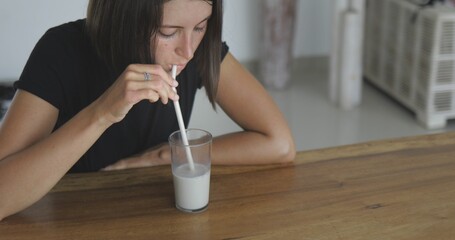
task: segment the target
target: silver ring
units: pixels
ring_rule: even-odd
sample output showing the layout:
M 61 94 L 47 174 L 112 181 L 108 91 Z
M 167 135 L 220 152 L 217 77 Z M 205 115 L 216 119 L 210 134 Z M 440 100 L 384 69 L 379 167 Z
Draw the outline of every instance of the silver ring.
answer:
M 151 80 L 151 74 L 147 72 L 144 72 L 144 77 L 145 81 L 147 81 Z

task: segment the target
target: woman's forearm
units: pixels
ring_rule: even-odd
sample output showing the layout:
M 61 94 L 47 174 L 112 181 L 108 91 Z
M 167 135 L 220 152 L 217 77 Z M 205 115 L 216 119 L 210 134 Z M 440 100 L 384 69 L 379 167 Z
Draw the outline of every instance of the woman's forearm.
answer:
M 98 120 L 92 109 L 89 107 L 82 111 L 60 128 L 52 134 L 29 147 L 17 153 L 11 155 L 0 161 L 0 220 L 25 208 L 37 201 L 49 191 L 90 147 L 108 127 L 108 123 L 103 123 Z
M 223 135 L 215 138 L 213 142 L 212 157 L 212 163 L 215 164 L 229 165 L 238 164 L 258 164 L 281 163 L 292 162 L 295 156 L 295 150 L 293 141 L 290 137 L 272 136 L 268 136 L 260 133 L 247 131 Z

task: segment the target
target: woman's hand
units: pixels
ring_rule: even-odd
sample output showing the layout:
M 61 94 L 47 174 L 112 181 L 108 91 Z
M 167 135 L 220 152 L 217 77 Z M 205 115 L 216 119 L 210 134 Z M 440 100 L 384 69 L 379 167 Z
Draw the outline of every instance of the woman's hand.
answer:
M 106 121 L 111 124 L 121 121 L 135 104 L 142 100 L 147 99 L 151 102 L 156 102 L 159 100 L 165 104 L 167 104 L 169 100 L 178 100 L 178 95 L 171 89 L 179 84 L 159 65 L 153 65 L 133 64 L 128 66 L 109 89 L 99 98 L 95 102 L 99 118 Z M 150 77 L 149 81 L 145 79 L 146 72 Z
M 170 164 L 171 160 L 170 149 L 169 145 L 167 143 L 163 143 L 150 149 L 143 153 L 139 155 L 120 160 L 117 162 L 100 170 L 105 171 L 118 170 L 131 168 L 135 168 L 155 166 L 167 164 Z

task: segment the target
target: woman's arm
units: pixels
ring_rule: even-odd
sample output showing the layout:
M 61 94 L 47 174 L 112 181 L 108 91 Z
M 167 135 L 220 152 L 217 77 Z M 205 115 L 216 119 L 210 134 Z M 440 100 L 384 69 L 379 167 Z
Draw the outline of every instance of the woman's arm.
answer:
M 179 98 L 171 89 L 177 84 L 161 66 L 153 65 L 130 65 L 108 90 L 95 101 L 54 132 L 52 132 L 58 117 L 58 109 L 33 94 L 20 90 L 16 94 L 0 128 L 0 220 L 27 207 L 37 201 L 49 191 L 95 142 L 107 128 L 113 124 L 122 120 L 134 104 L 142 100 L 147 99 L 152 102 L 160 100 L 164 103 Z M 154 75 L 154 80 L 144 81 L 144 72 L 148 72 Z
M 259 82 L 246 70 L 241 65 L 229 52 L 224 59 L 221 66 L 221 75 L 218 90 L 217 102 L 230 118 L 243 128 L 244 132 L 233 133 L 221 136 L 214 139 L 213 146 L 212 161 L 216 164 L 252 164 L 275 163 L 289 162 L 294 160 L 295 155 L 295 148 L 292 135 L 285 119 L 273 100 Z
M 95 115 L 91 107 L 82 111 L 65 125 L 52 134 L 51 133 L 57 119 L 58 110 L 47 102 L 27 92 L 19 90 L 16 95 L 0 129 L 0 219 L 19 211 L 37 201 L 53 187 L 58 181 L 97 139 L 108 126 L 95 120 Z

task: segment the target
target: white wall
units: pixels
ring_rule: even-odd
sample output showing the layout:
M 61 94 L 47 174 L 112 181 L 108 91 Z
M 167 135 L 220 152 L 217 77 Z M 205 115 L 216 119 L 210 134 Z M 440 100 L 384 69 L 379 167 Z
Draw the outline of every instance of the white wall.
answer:
M 330 38 L 332 18 L 332 10 L 331 5 L 333 0 L 297 0 L 297 19 L 295 28 L 294 53 L 295 57 L 322 55 L 328 55 L 330 50 L 331 42 Z M 261 30 L 260 4 L 261 0 L 227 0 L 225 3 L 225 15 L 224 36 L 235 56 L 242 61 L 247 61 L 257 59 L 259 55 L 259 45 Z
M 16 80 L 19 76 L 34 46 L 38 40 L 47 29 L 53 26 L 83 17 L 85 13 L 87 2 L 86 0 L 14 0 L 0 0 L 0 77 L 0 81 L 9 81 Z
M 34 1 L 26 0 L 0 0 L 0 82 L 15 80 L 19 77 L 29 55 L 37 41 L 48 28 L 70 21 L 84 17 L 87 4 L 87 0 L 38 0 Z M 231 50 L 240 61 L 247 61 L 257 59 L 259 51 L 257 42 L 260 41 L 260 10 L 259 5 L 261 0 L 227 0 L 225 12 L 225 28 L 224 37 L 230 46 Z M 296 34 L 294 50 L 294 56 L 328 55 L 330 45 L 331 9 L 330 4 L 331 0 L 298 0 L 298 18 L 296 26 Z

